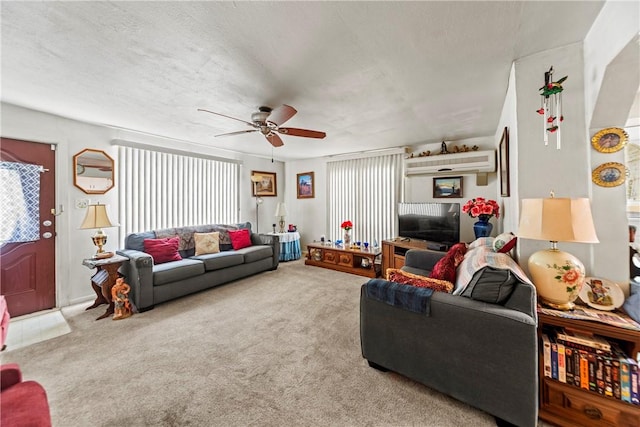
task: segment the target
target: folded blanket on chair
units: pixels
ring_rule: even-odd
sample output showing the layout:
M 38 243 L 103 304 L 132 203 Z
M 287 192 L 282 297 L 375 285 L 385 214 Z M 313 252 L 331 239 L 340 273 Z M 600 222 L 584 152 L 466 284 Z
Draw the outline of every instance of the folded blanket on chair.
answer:
M 433 289 L 416 287 L 397 283 L 381 279 L 371 279 L 365 285 L 366 296 L 392 306 L 397 306 L 416 313 L 422 313 L 429 317 L 430 311 L 430 298 L 434 291 Z

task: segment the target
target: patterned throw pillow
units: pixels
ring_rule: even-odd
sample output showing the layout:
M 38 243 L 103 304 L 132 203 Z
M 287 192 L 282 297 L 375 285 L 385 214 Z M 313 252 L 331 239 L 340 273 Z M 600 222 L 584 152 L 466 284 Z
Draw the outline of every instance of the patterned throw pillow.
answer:
M 513 233 L 509 232 L 505 232 L 497 236 L 494 240 L 492 248 L 494 252 L 504 253 L 508 253 L 515 245 L 517 241 L 517 237 Z
M 465 243 L 461 242 L 452 246 L 444 257 L 440 259 L 432 269 L 430 277 L 436 279 L 445 280 L 451 282 L 455 282 L 456 278 L 456 270 L 462 261 L 467 250 L 467 247 Z
M 234 250 L 238 250 L 247 247 L 252 246 L 249 229 L 241 229 L 239 230 L 229 230 L 228 233 L 231 240 L 231 243 Z
M 387 268 L 387 280 L 393 282 L 401 284 L 424 288 L 428 288 L 438 292 L 451 293 L 454 287 L 453 283 L 445 280 L 441 280 L 418 275 L 392 268 Z
M 218 232 L 212 232 L 210 233 L 194 233 L 195 247 L 195 256 L 201 255 L 208 254 L 220 253 L 219 241 L 220 233 Z
M 177 236 L 172 238 L 150 239 L 144 239 L 143 243 L 145 252 L 152 256 L 155 264 L 160 264 L 168 262 L 181 260 L 182 258 L 178 252 L 179 241 L 179 237 Z

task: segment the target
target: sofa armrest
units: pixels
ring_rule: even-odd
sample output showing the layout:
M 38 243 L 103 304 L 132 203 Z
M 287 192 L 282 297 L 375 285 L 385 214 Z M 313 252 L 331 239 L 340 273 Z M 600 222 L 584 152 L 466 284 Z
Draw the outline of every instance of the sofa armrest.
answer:
M 22 376 L 21 371 L 18 364 L 14 363 L 3 365 L 0 366 L 0 390 L 4 390 L 18 383 L 22 382 Z
M 144 252 L 131 249 L 117 250 L 118 254 L 129 258 L 129 261 L 124 268 L 125 282 L 130 285 L 131 289 L 129 297 L 138 311 L 142 312 L 152 308 L 154 304 L 153 295 L 153 260 L 152 256 Z
M 253 233 L 251 235 L 252 244 L 257 245 L 268 245 L 272 247 L 273 253 L 273 262 L 272 269 L 276 270 L 279 264 L 280 250 L 280 245 L 279 236 L 274 235 Z

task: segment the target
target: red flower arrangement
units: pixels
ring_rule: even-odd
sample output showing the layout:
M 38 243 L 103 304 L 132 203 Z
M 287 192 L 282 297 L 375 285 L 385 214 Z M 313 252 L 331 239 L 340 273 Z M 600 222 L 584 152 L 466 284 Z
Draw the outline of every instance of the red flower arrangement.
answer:
M 471 217 L 476 218 L 484 215 L 487 220 L 494 216 L 499 219 L 499 206 L 495 200 L 487 200 L 481 197 L 478 197 L 468 201 L 462 208 L 462 212 L 467 213 Z
M 353 223 L 349 220 L 342 222 L 341 227 L 342 228 L 347 231 L 351 230 L 353 227 Z

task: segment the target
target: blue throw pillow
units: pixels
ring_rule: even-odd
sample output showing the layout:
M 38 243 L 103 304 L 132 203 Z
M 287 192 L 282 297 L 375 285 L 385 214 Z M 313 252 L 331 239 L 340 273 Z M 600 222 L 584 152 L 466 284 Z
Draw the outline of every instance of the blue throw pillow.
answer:
M 623 308 L 632 319 L 639 323 L 640 323 L 640 283 L 633 281 L 630 284 L 630 295 L 624 303 Z

